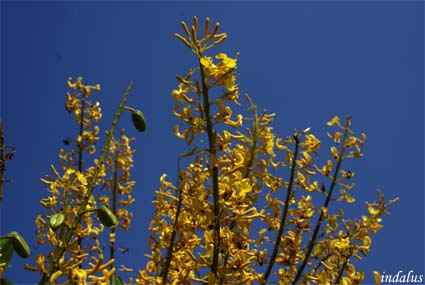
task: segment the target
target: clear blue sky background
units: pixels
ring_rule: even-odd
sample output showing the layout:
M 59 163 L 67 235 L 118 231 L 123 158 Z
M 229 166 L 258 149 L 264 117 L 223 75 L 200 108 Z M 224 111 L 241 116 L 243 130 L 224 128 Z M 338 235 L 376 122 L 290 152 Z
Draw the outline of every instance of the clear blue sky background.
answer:
M 130 135 L 137 138 L 134 177 L 137 182 L 134 195 L 137 200 L 132 209 L 135 213 L 131 231 L 120 236 L 118 242 L 131 250 L 117 257 L 130 267 L 140 268 L 144 265 L 148 233 L 146 229 L 153 212 L 151 202 L 161 174 L 167 171 L 174 180 L 177 153 L 187 150 L 183 142 L 174 137 L 172 127 L 177 122 L 170 111 L 173 106 L 171 90 L 177 86 L 175 74 L 183 74 L 196 63 L 195 57 L 172 35 L 181 31 L 180 21 L 191 22 L 192 16 L 197 15 L 202 23 L 206 16 L 221 23 L 222 30 L 230 36 L 220 50 L 233 56 L 239 50 L 240 93 L 248 92 L 261 108 L 276 113 L 275 131 L 284 137 L 294 130 L 309 127 L 323 139 L 326 129 L 324 123 L 335 115 L 352 115 L 354 129 L 359 133 L 364 132 L 369 136 L 364 149 L 365 158 L 356 162 L 357 206 L 349 210 L 359 216 L 366 211 L 361 201 L 374 199 L 376 188 L 382 189 L 388 199 L 400 196 L 400 202 L 391 208 L 391 216 L 385 218 L 383 230 L 373 238 L 372 252 L 359 268 L 366 271 L 366 284 L 372 282 L 371 270 L 395 274 L 400 270 L 424 275 L 424 1 L 352 2 L 220 2 L 216 3 L 174 2 L 60 2 L 7 2 L 1 1 L 1 116 L 6 134 L 6 142 L 15 145 L 17 152 L 12 161 L 8 163 L 6 176 L 16 181 L 6 185 L 1 212 L 1 234 L 17 229 L 33 246 L 35 240 L 34 218 L 42 209 L 38 201 L 48 193 L 38 179 L 49 173 L 49 164 L 57 162 L 57 154 L 63 139 L 75 135 L 72 119 L 64 109 L 67 77 L 83 76 L 87 83 L 101 83 L 102 91 L 96 94 L 104 112 L 103 127 L 108 126 L 129 81 L 135 82 L 128 105 L 142 108 L 148 123 L 148 130 L 141 135 L 133 129 L 129 118 L 121 120 L 120 127 L 126 127 Z M 39 275 L 22 270 L 22 260 L 14 258 L 12 267 L 5 276 L 18 284 L 39 282 Z M 34 256 L 27 261 L 33 262 L 38 249 L 32 247 Z

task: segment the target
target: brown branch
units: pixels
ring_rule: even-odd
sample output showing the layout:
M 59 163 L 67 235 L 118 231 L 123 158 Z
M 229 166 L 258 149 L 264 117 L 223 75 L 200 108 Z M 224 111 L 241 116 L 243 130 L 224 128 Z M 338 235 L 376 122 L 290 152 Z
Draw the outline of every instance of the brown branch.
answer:
M 349 130 L 349 118 L 347 118 L 347 123 L 345 127 L 342 142 L 343 142 L 340 150 L 336 167 L 333 176 L 331 185 L 324 204 L 321 210 L 319 218 L 317 222 L 312 236 L 309 242 L 307 250 L 303 261 L 297 272 L 292 284 L 292 285 L 296 285 L 309 259 L 313 249 L 322 223 L 324 219 L 324 212 L 327 208 L 331 200 L 332 194 L 336 184 L 337 178 L 342 161 L 343 156 L 346 148 L 345 144 Z
M 201 72 L 202 90 L 203 99 L 206 124 L 208 137 L 210 157 L 211 167 L 211 173 L 213 181 L 213 210 L 214 214 L 213 229 L 214 233 L 213 237 L 214 241 L 213 258 L 211 268 L 211 272 L 216 276 L 217 274 L 220 244 L 220 229 L 219 214 L 220 210 L 219 201 L 219 189 L 218 174 L 217 157 L 213 127 L 210 110 L 209 93 L 209 87 L 208 89 L 204 68 L 199 60 L 200 72 Z M 200 54 L 198 58 L 203 58 Z
M 285 198 L 284 212 L 283 210 L 280 226 L 276 239 L 272 255 L 269 262 L 264 276 L 262 280 L 261 279 L 261 284 L 266 284 L 267 280 L 270 275 L 279 250 L 282 235 L 284 231 L 285 225 L 286 220 L 289 207 L 289 203 L 292 196 L 292 189 L 294 181 L 296 166 L 296 160 L 298 155 L 299 147 L 299 141 L 298 134 L 294 134 L 294 138 L 296 143 L 294 153 L 292 158 L 292 162 L 289 183 L 287 188 L 286 199 Z

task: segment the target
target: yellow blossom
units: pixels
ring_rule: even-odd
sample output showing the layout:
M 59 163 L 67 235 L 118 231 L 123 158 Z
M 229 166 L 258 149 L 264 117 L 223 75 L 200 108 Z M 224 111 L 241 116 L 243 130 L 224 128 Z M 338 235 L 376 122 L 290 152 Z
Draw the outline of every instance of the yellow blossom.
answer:
M 370 247 L 372 242 L 369 236 L 367 235 L 362 238 L 363 243 L 364 244 L 360 246 L 357 248 L 361 251 L 368 251 Z
M 375 279 L 375 285 L 380 285 L 381 283 L 381 277 L 379 273 L 380 272 L 374 271 L 373 270 L 373 274 Z
M 334 116 L 331 121 L 327 122 L 328 127 L 329 126 L 333 126 L 336 125 L 342 127 L 341 123 L 340 122 L 340 118 L 338 116 Z
M 221 59 L 222 61 L 221 63 L 227 68 L 232 69 L 236 67 L 236 60 L 228 57 L 225 53 L 218 53 L 216 56 L 217 59 Z

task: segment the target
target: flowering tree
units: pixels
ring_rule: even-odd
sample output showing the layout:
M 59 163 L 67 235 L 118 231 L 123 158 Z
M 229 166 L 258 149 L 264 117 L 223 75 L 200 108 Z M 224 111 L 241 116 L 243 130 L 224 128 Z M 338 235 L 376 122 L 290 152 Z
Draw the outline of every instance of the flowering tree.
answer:
M 353 259 L 361 260 L 368 254 L 371 244 L 371 236 L 382 228 L 381 217 L 397 199 L 386 201 L 380 191 L 376 202 L 366 203 L 366 210 L 359 220 L 346 217 L 342 209 L 345 203 L 354 203 L 354 172 L 344 168 L 344 161 L 362 157 L 361 149 L 367 135 L 356 136 L 351 127 L 350 116 L 342 120 L 336 116 L 326 124 L 331 128 L 327 134 L 331 143 L 330 150 L 321 151 L 321 142 L 309 129 L 295 130 L 284 138 L 273 132 L 274 114 L 260 111 L 248 95 L 240 96 L 237 81 L 237 55 L 233 57 L 221 52 L 212 57 L 207 51 L 221 44 L 228 36 L 224 33 L 218 33 L 219 24 L 210 27 L 210 19 L 206 19 L 204 29 L 200 28 L 198 20 L 195 16 L 191 28 L 182 22 L 184 33 L 175 36 L 194 53 L 200 64 L 181 76 L 177 75 L 178 88 L 171 92 L 176 104 L 172 111 L 179 122 L 174 128 L 175 135 L 187 143 L 188 151 L 179 155 L 177 183 L 172 183 L 164 173 L 154 199 L 155 215 L 150 223 L 149 262 L 128 283 L 151 284 L 361 284 L 365 273 L 356 269 Z M 37 242 L 45 247 L 45 251 L 36 256 L 34 262 L 25 265 L 28 270 L 38 271 L 41 275 L 40 284 L 125 284 L 115 271 L 119 267 L 115 258 L 115 239 L 120 230 L 128 230 L 133 216 L 126 207 L 135 202 L 131 195 L 135 182 L 131 180 L 130 170 L 133 165 L 133 139 L 126 137 L 124 129 L 115 137 L 115 130 L 123 109 L 132 112 L 133 123 L 139 131 L 145 131 L 146 125 L 142 112 L 125 105 L 132 83 L 127 88 L 99 156 L 96 147 L 101 129 L 97 124 L 102 117 L 100 103 L 92 100 L 92 92 L 101 90 L 99 85 L 86 85 L 80 79 L 67 81 L 73 92 L 66 95 L 66 110 L 74 114 L 79 130 L 75 140 L 67 141 L 68 149 L 59 150 L 59 163 L 51 166 L 52 173 L 41 180 L 47 187 L 49 196 L 40 201 L 47 211 L 36 217 Z M 25 241 L 15 232 L 2 237 L 0 271 L 2 275 L 14 250 L 24 258 L 29 255 Z M 98 237 L 105 234 L 110 236 L 103 245 Z M 1 167 L 5 160 L 2 139 Z M 374 271 L 376 282 L 380 282 L 380 275 Z M 124 265 L 120 265 L 122 270 L 130 270 Z

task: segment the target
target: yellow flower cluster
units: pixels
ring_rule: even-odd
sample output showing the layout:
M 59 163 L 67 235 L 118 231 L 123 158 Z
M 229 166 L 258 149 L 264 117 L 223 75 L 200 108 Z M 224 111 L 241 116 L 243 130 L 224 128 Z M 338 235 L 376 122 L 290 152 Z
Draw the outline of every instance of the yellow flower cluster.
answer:
M 75 120 L 79 127 L 79 132 L 74 139 L 68 139 L 66 143 L 68 149 L 60 149 L 59 154 L 59 167 L 51 165 L 52 175 L 48 175 L 40 180 L 47 185 L 49 196 L 39 201 L 50 213 L 38 215 L 35 221 L 37 228 L 37 242 L 48 246 L 48 253 L 36 256 L 36 266 L 26 265 L 27 269 L 37 271 L 43 275 L 41 283 L 62 284 L 109 284 L 115 271 L 114 262 L 114 257 L 116 233 L 116 223 L 125 230 L 129 228 L 133 214 L 127 210 L 127 206 L 133 203 L 135 199 L 130 195 L 135 182 L 131 180 L 130 170 L 133 165 L 133 151 L 130 146 L 132 140 L 126 136 L 123 129 L 118 140 L 113 138 L 109 143 L 109 150 L 104 163 L 97 159 L 93 159 L 91 166 L 87 157 L 96 154 L 96 143 L 99 139 L 99 128 L 97 124 L 102 116 L 100 102 L 91 102 L 91 91 L 100 91 L 99 84 L 92 86 L 83 84 L 80 76 L 74 83 L 70 77 L 67 85 L 74 90 L 73 94 L 67 92 L 65 108 L 68 112 L 74 114 Z M 109 241 L 110 247 L 110 258 L 105 258 L 105 245 L 100 243 L 99 238 L 105 227 L 112 225 Z M 108 193 L 94 193 L 93 189 L 97 186 L 102 189 L 107 189 Z
M 198 64 L 184 76 L 177 75 L 178 87 L 171 93 L 176 103 L 173 112 L 179 122 L 174 128 L 175 135 L 187 143 L 189 150 L 178 158 L 177 183 L 170 182 L 166 174 L 162 174 L 154 202 L 155 212 L 149 226 L 150 231 L 148 260 L 144 268 L 138 271 L 135 281 L 138 285 L 217 284 L 282 284 L 362 284 L 366 274 L 356 268 L 354 260 L 361 260 L 368 255 L 372 244 L 372 235 L 382 229 L 382 216 L 388 213 L 388 206 L 397 202 L 398 198 L 386 202 L 383 194 L 378 191 L 378 202 L 366 202 L 366 214 L 359 219 L 347 217 L 341 208 L 346 203 L 355 203 L 355 172 L 346 168 L 346 160 L 361 157 L 366 135 L 355 136 L 349 116 L 343 121 L 337 115 L 329 121 L 328 141 L 321 141 L 309 128 L 281 137 L 273 131 L 274 114 L 258 111 L 250 96 L 240 97 L 237 79 L 237 56 L 231 57 L 222 52 L 212 56 L 205 53 L 211 48 L 220 45 L 228 36 L 224 33 L 218 33 L 218 22 L 211 29 L 209 17 L 205 21 L 205 27 L 201 29 L 195 16 L 191 28 L 182 22 L 183 35 L 175 34 L 196 56 Z M 51 165 L 51 174 L 41 179 L 50 194 L 39 201 L 47 212 L 36 216 L 37 241 L 46 253 L 36 255 L 34 265 L 25 264 L 27 269 L 39 272 L 43 276 L 39 284 L 124 284 L 117 274 L 115 255 L 118 228 L 129 230 L 133 214 L 127 209 L 135 200 L 132 195 L 135 182 L 130 179 L 134 151 L 130 145 L 134 139 L 127 137 L 124 130 L 114 139 L 113 133 L 122 109 L 130 110 L 137 129 L 144 131 L 146 127 L 143 115 L 136 117 L 139 111 L 124 105 L 132 83 L 128 86 L 99 158 L 94 158 L 100 130 L 98 123 L 102 116 L 100 103 L 91 101 L 91 92 L 101 90 L 99 85 L 86 85 L 80 76 L 74 81 L 70 78 L 67 85 L 73 90 L 67 93 L 65 108 L 75 119 L 80 131 L 74 137 L 66 140 L 66 148 L 59 150 L 59 165 Z M 102 238 L 106 226 L 111 228 L 108 234 Z M 7 263 L 0 263 L 1 276 Z M 373 272 L 375 278 L 379 284 L 379 273 Z M 121 265 L 121 269 L 128 272 L 133 270 Z
M 102 202 L 113 210 L 119 221 L 119 226 L 125 230 L 129 229 L 133 215 L 133 214 L 128 211 L 126 207 L 134 203 L 135 200 L 132 196 L 132 190 L 136 182 L 131 180 L 131 175 L 130 171 L 133 166 L 133 155 L 135 151 L 131 148 L 130 143 L 135 139 L 128 138 L 125 134 L 123 129 L 119 139 L 112 139 L 109 150 L 109 154 L 106 159 L 107 171 L 108 172 L 113 174 L 109 177 L 105 178 L 104 184 L 108 191 L 108 195 L 102 195 L 96 199 Z
M 274 133 L 272 126 L 274 115 L 266 112 L 259 113 L 255 104 L 246 96 L 249 106 L 246 113 L 234 113 L 234 108 L 240 108 L 238 86 L 236 79 L 237 59 L 220 52 L 214 57 L 204 55 L 208 49 L 218 45 L 227 38 L 227 34 L 217 34 L 219 23 L 209 30 L 210 20 L 206 18 L 204 30 L 200 31 L 196 16 L 190 30 L 183 21 L 184 35 L 176 34 L 177 38 L 193 51 L 199 61 L 199 66 L 190 70 L 184 77 L 178 76 L 179 86 L 171 93 L 176 102 L 173 113 L 181 122 L 173 128 L 176 136 L 186 141 L 192 148 L 189 152 L 181 154 L 181 158 L 191 158 L 183 170 L 179 168 L 177 184 L 170 182 L 165 173 L 160 179 L 160 187 L 153 202 L 157 211 L 150 224 L 151 236 L 149 242 L 152 251 L 145 269 L 139 271 L 136 284 L 265 284 L 269 282 L 284 284 L 361 284 L 365 273 L 356 270 L 351 258 L 360 259 L 368 254 L 371 243 L 371 234 L 382 228 L 380 215 L 387 213 L 386 207 L 397 200 L 385 203 L 380 193 L 380 202 L 367 204 L 370 216 L 363 216 L 361 220 L 348 219 L 341 210 L 334 214 L 329 208 L 330 201 L 354 203 L 354 172 L 341 167 L 345 159 L 362 157 L 361 148 L 367 136 L 356 137 L 351 129 L 351 121 L 349 116 L 343 124 L 337 115 L 327 125 L 338 129 L 328 135 L 331 141 L 329 157 L 324 164 L 316 162 L 322 143 L 308 128 L 299 132 L 295 130 L 291 136 L 280 138 Z

